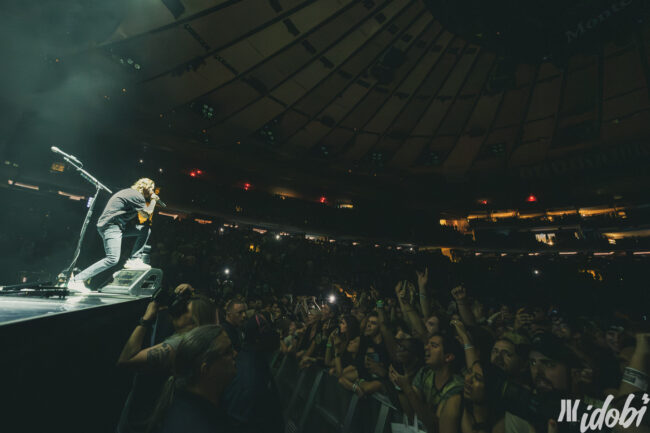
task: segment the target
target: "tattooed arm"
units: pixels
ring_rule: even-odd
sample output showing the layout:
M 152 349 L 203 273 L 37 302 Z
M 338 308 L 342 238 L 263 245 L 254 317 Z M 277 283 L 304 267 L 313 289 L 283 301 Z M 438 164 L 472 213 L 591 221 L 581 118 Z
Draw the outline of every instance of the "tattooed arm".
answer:
M 168 342 L 163 342 L 157 345 L 141 350 L 131 357 L 123 360 L 121 355 L 117 365 L 117 366 L 135 369 L 142 371 L 171 371 L 175 352 L 172 346 Z
M 145 337 L 147 333 L 147 327 L 138 324 L 124 347 L 117 362 L 117 366 L 121 367 L 153 371 L 170 370 L 172 365 L 174 355 L 174 351 L 171 345 L 166 342 L 144 349 L 142 348 Z M 157 313 L 158 307 L 156 301 L 150 302 L 142 319 L 145 321 L 153 321 Z

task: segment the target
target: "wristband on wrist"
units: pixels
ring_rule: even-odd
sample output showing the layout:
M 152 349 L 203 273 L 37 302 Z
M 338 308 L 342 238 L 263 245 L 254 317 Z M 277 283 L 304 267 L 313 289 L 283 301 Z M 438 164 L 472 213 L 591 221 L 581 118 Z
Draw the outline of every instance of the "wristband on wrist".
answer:
M 466 344 L 465 343 L 463 347 L 464 349 L 465 350 L 473 349 L 475 347 L 470 343 Z
M 149 327 L 153 326 L 155 320 L 149 319 L 151 320 L 145 320 L 145 319 L 141 317 L 138 322 L 138 326 Z
M 643 372 L 630 367 L 626 367 L 623 374 L 622 381 L 631 385 L 645 392 L 648 388 L 648 375 Z
M 332 346 L 332 344 L 328 342 L 327 344 L 326 342 L 326 347 L 329 348 L 333 347 Z

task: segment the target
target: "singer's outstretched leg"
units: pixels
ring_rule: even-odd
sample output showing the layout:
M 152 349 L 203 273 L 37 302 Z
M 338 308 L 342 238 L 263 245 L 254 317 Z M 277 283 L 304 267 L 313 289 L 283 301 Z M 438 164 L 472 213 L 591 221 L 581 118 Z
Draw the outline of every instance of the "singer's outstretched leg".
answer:
M 85 287 L 83 282 L 105 270 L 117 265 L 120 257 L 122 237 L 122 232 L 119 226 L 113 224 L 106 227 L 98 229 L 103 241 L 106 257 L 93 264 L 72 278 L 68 285 L 68 288 L 83 291 Z

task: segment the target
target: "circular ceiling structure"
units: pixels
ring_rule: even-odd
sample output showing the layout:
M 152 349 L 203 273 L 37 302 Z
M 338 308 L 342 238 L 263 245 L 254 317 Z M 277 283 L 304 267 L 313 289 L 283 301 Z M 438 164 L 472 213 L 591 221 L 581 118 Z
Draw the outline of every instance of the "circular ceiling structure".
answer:
M 485 178 L 532 179 L 547 175 L 572 176 L 585 168 L 607 167 L 647 158 L 650 132 L 649 68 L 650 32 L 646 3 L 636 0 L 551 2 L 538 7 L 529 1 L 363 0 L 167 0 L 127 1 L 121 23 L 109 38 L 90 40 L 86 50 L 70 53 L 68 64 L 101 72 L 106 78 L 93 90 L 131 121 L 125 131 L 132 139 L 182 155 L 195 155 L 246 170 L 299 185 L 338 183 L 343 190 L 351 186 L 346 175 L 365 176 L 380 194 L 385 184 L 418 186 L 422 189 L 445 187 L 438 181 L 473 181 L 477 189 Z

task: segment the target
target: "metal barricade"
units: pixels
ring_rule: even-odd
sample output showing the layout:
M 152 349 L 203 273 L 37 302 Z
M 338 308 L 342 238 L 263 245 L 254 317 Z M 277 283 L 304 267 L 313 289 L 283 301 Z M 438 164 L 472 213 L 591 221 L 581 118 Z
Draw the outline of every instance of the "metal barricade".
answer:
M 287 433 L 390 433 L 390 420 L 395 417 L 401 419 L 401 414 L 385 395 L 376 393 L 361 400 L 357 395 L 342 388 L 335 377 L 330 376 L 325 370 L 315 367 L 299 370 L 297 361 L 292 356 L 285 356 L 275 361 L 280 364 L 275 377 L 284 405 L 287 424 Z

